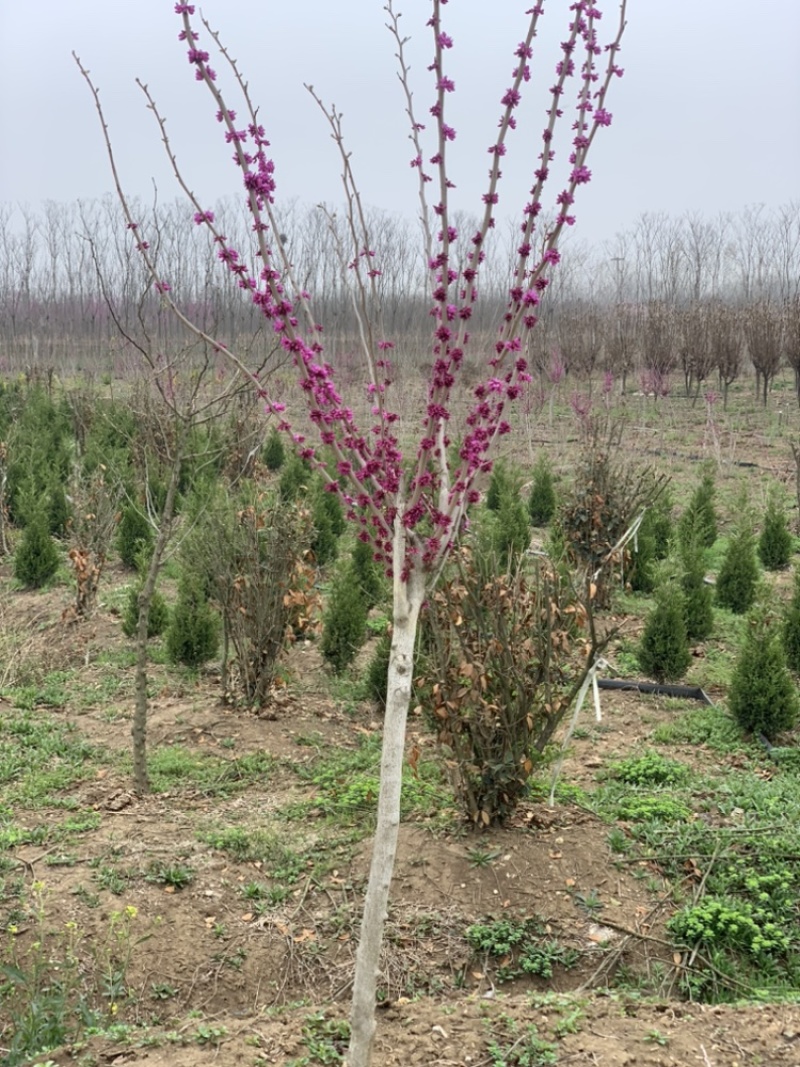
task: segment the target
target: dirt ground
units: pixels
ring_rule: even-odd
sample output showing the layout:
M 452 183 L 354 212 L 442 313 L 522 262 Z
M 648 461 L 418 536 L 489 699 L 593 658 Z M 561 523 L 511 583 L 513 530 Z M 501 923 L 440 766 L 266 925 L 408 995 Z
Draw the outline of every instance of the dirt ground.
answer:
M 72 921 L 90 944 L 101 941 L 112 913 L 123 905 L 137 908 L 137 940 L 129 982 L 136 1006 L 125 1018 L 167 1035 L 163 1043 L 141 1046 L 137 1030 L 118 1041 L 101 1036 L 49 1055 L 52 1064 L 230 1065 L 310 1063 L 304 1032 L 310 1013 L 332 1021 L 346 1017 L 358 913 L 368 862 L 368 843 L 358 843 L 320 885 L 301 880 L 281 905 L 257 917 L 240 895 L 241 886 L 259 875 L 258 864 L 240 863 L 198 841 L 197 828 L 220 820 L 243 827 L 266 826 L 284 804 L 307 796 L 307 787 L 280 764 L 304 759 L 299 740 L 311 735 L 323 746 L 350 747 L 379 724 L 366 704 L 344 713 L 324 691 L 324 670 L 313 645 L 300 644 L 292 653 L 288 684 L 265 716 L 221 705 L 211 674 L 190 693 L 165 686 L 153 701 L 149 735 L 154 746 L 180 745 L 199 751 L 269 752 L 279 767 L 265 786 L 223 800 L 181 789 L 137 798 L 127 775 L 105 766 L 68 796 L 71 806 L 98 813 L 99 825 L 70 846 L 69 865 L 59 866 L 55 849 L 24 845 L 13 851 L 28 880 L 41 879 L 46 885 L 48 922 L 54 930 Z M 404 822 L 392 892 L 375 1060 L 376 1065 L 491 1065 L 488 1042 L 501 1033 L 513 1045 L 513 1027 L 535 1025 L 541 1038 L 556 1044 L 558 1064 L 647 1065 L 800 1065 L 800 1008 L 793 1006 L 706 1006 L 684 1003 L 674 990 L 682 962 L 660 937 L 671 897 L 657 870 L 611 863 L 607 825 L 575 804 L 542 800 L 522 806 L 510 827 L 481 834 L 465 829 L 433 830 L 422 821 Z M 500 917 L 542 917 L 547 930 L 580 953 L 578 967 L 556 969 L 552 979 L 531 978 L 499 985 L 490 967 L 473 956 L 461 935 L 469 923 Z M 575 741 L 561 773 L 563 781 L 589 785 L 608 760 L 638 748 L 657 724 L 675 714 L 656 699 L 603 692 L 603 729 Z M 128 746 L 128 706 L 112 717 L 107 705 L 80 712 L 47 710 L 71 719 L 86 738 L 113 751 Z M 158 885 L 134 875 L 154 860 L 179 856 L 196 874 L 187 888 Z M 82 654 L 85 685 L 91 686 L 93 650 L 120 642 L 118 618 L 100 611 Z M 99 888 L 90 904 L 81 888 L 108 856 L 121 871 L 132 872 L 121 896 Z M 608 985 L 621 967 L 642 975 L 663 974 L 661 998 L 623 993 Z M 61 589 L 36 597 L 36 610 L 54 642 Z M 600 895 L 607 905 L 598 917 L 575 906 L 579 896 Z M 306 845 L 327 832 L 322 818 L 303 827 Z M 35 822 L 64 819 L 64 811 L 20 813 Z M 411 723 L 409 746 L 431 744 L 418 723 Z M 154 1000 L 151 990 L 167 986 L 176 992 L 167 1003 Z M 563 1022 L 578 1010 L 574 1034 Z M 16 608 L 24 614 L 31 607 L 20 594 Z
M 82 936 L 82 959 L 102 947 L 115 913 L 136 908 L 126 1001 L 119 1012 L 127 1027 L 115 1035 L 93 1036 L 34 1061 L 51 1065 L 173 1067 L 334 1063 L 311 1055 L 308 1027 L 327 1034 L 347 1015 L 358 919 L 369 858 L 368 840 L 345 842 L 322 880 L 304 875 L 270 885 L 285 892 L 274 907 L 255 909 L 242 890 L 264 876 L 259 862 L 237 859 L 203 841 L 203 832 L 219 823 L 249 831 L 274 827 L 288 804 L 313 799 L 314 787 L 296 768 L 328 751 L 348 750 L 381 727 L 373 708 L 332 689 L 316 647 L 302 641 L 293 648 L 284 673 L 286 683 L 260 715 L 224 705 L 214 670 L 192 682 L 156 667 L 149 732 L 151 750 L 175 746 L 224 758 L 267 753 L 273 760 L 265 781 L 221 798 L 176 781 L 174 788 L 139 798 L 119 757 L 129 751 L 132 686 L 130 666 L 108 667 L 108 650 L 128 648 L 112 598 L 106 598 L 91 621 L 76 628 L 60 621 L 71 594 L 64 584 L 36 594 L 13 591 L 8 565 L 1 572 L 4 625 L 30 633 L 29 654 L 78 677 L 86 700 L 38 712 L 73 724 L 82 737 L 110 752 L 94 775 L 67 790 L 59 807 L 22 809 L 14 814 L 22 826 L 59 825 L 74 811 L 94 813 L 94 825 L 63 847 L 22 843 L 9 852 L 27 888 L 43 881 L 48 926 L 55 932 L 72 923 Z M 611 855 L 608 824 L 561 795 L 551 808 L 544 793 L 521 807 L 509 827 L 480 834 L 450 819 L 407 818 L 402 825 L 382 971 L 375 1063 L 381 1067 L 504 1067 L 499 1047 L 510 1051 L 532 1025 L 543 1042 L 553 1042 L 555 1058 L 514 1059 L 512 1063 L 652 1067 L 800 1067 L 800 1005 L 701 1005 L 687 1002 L 677 992 L 683 961 L 663 936 L 664 923 L 674 910 L 672 894 L 656 866 Z M 602 693 L 602 727 L 584 730 L 573 742 L 560 781 L 590 788 L 609 761 L 641 749 L 657 725 L 676 715 L 668 702 L 624 692 Z M 552 977 L 498 981 L 496 963 L 475 957 L 463 935 L 469 924 L 503 917 L 540 919 L 546 932 L 578 955 L 575 967 L 556 966 Z M 327 848 L 330 824 L 313 807 L 294 834 L 303 854 Z M 190 866 L 194 877 L 183 888 L 145 876 L 155 862 Z M 412 719 L 407 743 L 426 754 L 432 743 L 420 720 Z M 719 758 L 688 747 L 674 754 L 690 764 Z M 105 586 L 113 590 L 131 580 L 120 567 L 110 567 Z M 22 952 L 38 931 L 23 924 L 13 934 Z M 118 685 L 112 697 L 92 699 L 116 670 Z M 122 885 L 104 884 L 98 873 L 112 867 Z M 595 897 L 604 901 L 599 913 L 579 904 Z M 0 717 L 11 707 L 0 699 Z

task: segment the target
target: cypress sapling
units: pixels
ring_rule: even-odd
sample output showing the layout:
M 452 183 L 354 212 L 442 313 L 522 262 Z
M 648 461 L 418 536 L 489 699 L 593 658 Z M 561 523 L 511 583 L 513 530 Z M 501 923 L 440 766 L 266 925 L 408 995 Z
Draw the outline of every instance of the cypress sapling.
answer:
M 268 470 L 273 471 L 279 470 L 283 465 L 285 461 L 285 448 L 282 436 L 277 427 L 273 426 L 264 445 L 262 452 L 262 459 Z
M 744 643 L 734 667 L 728 698 L 729 708 L 743 730 L 755 735 L 762 734 L 772 742 L 780 732 L 791 728 L 797 720 L 800 708 L 796 689 L 788 668 L 779 628 L 774 617 L 763 606 L 759 606 L 750 614 Z
M 374 607 L 384 595 L 385 587 L 381 572 L 373 557 L 373 548 L 369 542 L 357 540 L 351 558 L 354 573 L 359 584 L 368 610 Z
M 159 636 L 165 631 L 169 623 L 169 609 L 163 596 L 159 591 L 155 590 L 151 601 L 148 622 L 147 634 L 148 638 Z M 137 634 L 139 618 L 139 596 L 142 586 L 137 584 L 131 587 L 122 618 L 122 630 L 125 635 L 132 638 Z
M 703 641 L 711 634 L 714 622 L 712 589 L 705 581 L 705 553 L 701 542 L 699 530 L 693 536 L 687 533 L 678 546 L 681 567 L 680 584 L 684 601 L 684 616 L 688 640 L 692 642 Z
M 528 500 L 528 512 L 531 524 L 536 527 L 548 526 L 555 513 L 556 507 L 556 498 L 552 470 L 547 457 L 542 454 L 538 459 L 533 471 L 533 479 Z
M 178 596 L 166 634 L 166 651 L 171 663 L 181 663 L 193 668 L 198 667 L 216 655 L 219 641 L 220 620 L 209 604 L 202 578 L 195 574 L 184 572 L 179 581 Z
M 751 526 L 749 513 L 745 509 L 732 535 L 717 578 L 716 587 L 716 596 L 718 604 L 737 614 L 745 614 L 755 602 L 759 573 L 755 549 L 755 540 Z
M 349 564 L 338 571 L 334 578 L 323 620 L 321 647 L 322 654 L 331 665 L 335 674 L 341 674 L 354 660 L 366 637 L 367 609 L 363 594 L 352 564 Z
M 683 597 L 679 589 L 670 583 L 658 589 L 656 604 L 648 617 L 638 651 L 639 663 L 645 674 L 660 683 L 680 679 L 689 667 L 691 660 L 685 623 Z
M 689 505 L 681 519 L 679 527 L 679 535 L 682 541 L 686 535 L 699 535 L 703 547 L 711 547 L 717 539 L 717 520 L 714 502 L 715 488 L 713 478 L 710 472 L 706 472 L 694 492 Z
M 23 532 L 21 539 L 14 556 L 14 576 L 28 588 L 40 588 L 54 576 L 59 566 L 59 553 L 49 533 L 47 520 L 40 510 L 33 513 Z
M 776 492 L 772 491 L 769 496 L 762 530 L 758 542 L 758 556 L 765 569 L 772 571 L 781 569 L 789 563 L 793 545 L 793 539 L 788 527 L 786 515 Z
M 121 561 L 129 568 L 134 569 L 140 565 L 142 554 L 145 554 L 143 558 L 148 559 L 152 549 L 153 539 L 153 532 L 150 523 L 140 508 L 131 503 L 127 503 L 123 506 L 117 533 L 116 542 Z
M 784 614 L 782 626 L 782 635 L 783 645 L 789 668 L 796 673 L 800 674 L 800 570 L 795 569 L 793 594 Z

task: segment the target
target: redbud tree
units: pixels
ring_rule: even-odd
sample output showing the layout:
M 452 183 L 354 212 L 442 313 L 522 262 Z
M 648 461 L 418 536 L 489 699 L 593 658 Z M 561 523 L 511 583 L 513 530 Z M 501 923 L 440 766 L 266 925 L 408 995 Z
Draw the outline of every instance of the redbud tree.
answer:
M 156 118 L 178 182 L 193 205 L 195 225 L 205 227 L 218 247 L 218 260 L 268 320 L 276 338 L 296 367 L 298 391 L 315 434 L 309 439 L 270 392 L 268 380 L 253 379 L 265 406 L 301 456 L 320 466 L 330 491 L 341 495 L 351 521 L 393 581 L 393 627 L 376 830 L 356 961 L 351 1014 L 350 1067 L 365 1067 L 371 1057 L 378 964 L 398 836 L 403 753 L 418 621 L 421 609 L 463 527 L 467 509 L 478 500 L 496 442 L 510 432 L 509 410 L 531 380 L 525 353 L 528 333 L 536 327 L 538 306 L 559 259 L 559 238 L 573 224 L 576 193 L 592 179 L 587 159 L 597 133 L 613 121 L 605 102 L 613 79 L 623 74 L 617 59 L 625 23 L 625 0 L 609 37 L 601 43 L 601 11 L 592 0 L 577 0 L 569 5 L 568 27 L 558 55 L 527 201 L 519 216 L 519 235 L 502 322 L 462 423 L 451 417 L 451 402 L 470 342 L 470 321 L 480 296 L 481 269 L 498 214 L 503 163 L 517 132 L 517 111 L 530 81 L 535 39 L 546 4 L 541 0 L 525 12 L 525 36 L 514 49 L 510 86 L 500 93 L 497 131 L 488 149 L 490 165 L 477 228 L 461 261 L 457 261 L 448 149 L 458 134 L 450 114 L 455 87 L 447 62 L 454 43 L 442 19 L 446 0 L 431 0 L 433 102 L 426 123 L 418 121 L 397 13 L 391 0 L 384 7 L 394 41 L 414 152 L 411 162 L 418 188 L 422 242 L 429 280 L 432 368 L 415 444 L 410 454 L 401 450 L 399 416 L 392 399 L 392 339 L 382 331 L 377 286 L 380 270 L 379 249 L 373 248 L 343 132 L 341 113 L 324 105 L 311 86 L 306 86 L 326 118 L 341 158 L 348 246 L 342 240 L 337 250 L 358 317 L 367 397 L 354 405 L 370 411 L 366 428 L 337 388 L 335 369 L 325 358 L 323 326 L 315 317 L 313 299 L 296 277 L 276 219 L 277 179 L 268 139 L 236 63 L 206 20 L 197 20 L 193 3 L 174 4 L 195 79 L 210 93 L 224 144 L 232 153 L 252 219 L 253 249 L 234 248 L 206 205 L 198 202 L 178 168 L 162 116 L 145 86 L 139 83 Z M 195 328 L 177 302 L 138 220 L 132 216 L 117 171 L 97 92 L 81 66 L 94 93 L 127 226 L 162 298 L 188 328 Z M 545 195 L 554 179 L 555 133 L 560 120 L 571 122 L 571 144 L 546 215 Z M 225 66 L 240 104 L 235 110 L 212 64 L 211 50 Z M 245 363 L 220 340 L 194 330 L 247 373 Z M 531 140 L 519 147 L 529 156 Z

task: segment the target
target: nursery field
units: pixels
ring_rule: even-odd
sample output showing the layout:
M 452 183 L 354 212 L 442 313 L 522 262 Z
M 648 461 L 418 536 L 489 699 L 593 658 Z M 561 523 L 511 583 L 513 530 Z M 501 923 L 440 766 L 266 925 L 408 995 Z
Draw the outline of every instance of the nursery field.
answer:
M 347 663 L 324 651 L 324 620 L 338 569 L 354 548 L 343 532 L 323 567 L 306 557 L 289 644 L 281 653 L 265 696 L 242 699 L 243 673 L 221 668 L 218 652 L 188 667 L 167 630 L 147 644 L 147 794 L 134 787 L 131 728 L 137 693 L 137 638 L 123 623 L 141 579 L 112 545 L 87 611 L 76 598 L 86 571 L 68 556 L 70 522 L 56 544 L 58 568 L 37 586 L 20 580 L 14 561 L 24 534 L 25 492 L 21 488 L 0 563 L 0 1065 L 295 1066 L 341 1063 L 378 780 L 382 713 L 365 680 L 392 613 L 387 589 L 376 591 L 358 654 Z M 701 560 L 710 591 L 747 516 L 758 539 L 769 500 L 783 511 L 791 533 L 788 565 L 758 571 L 755 615 L 714 604 L 711 633 L 688 643 L 688 665 L 674 681 L 703 690 L 710 700 L 602 689 L 570 728 L 571 708 L 534 767 L 512 812 L 481 830 L 465 814 L 453 785 L 456 757 L 439 744 L 423 694 L 409 721 L 400 841 L 381 974 L 375 1063 L 392 1067 L 538 1067 L 548 1065 L 759 1067 L 800 1066 L 800 766 L 791 714 L 762 722 L 767 744 L 740 727 L 728 701 L 737 664 L 758 617 L 777 629 L 791 599 L 798 550 L 795 458 L 800 426 L 793 382 L 779 378 L 765 409 L 745 382 L 732 389 L 728 405 L 678 396 L 594 399 L 595 414 L 620 426 L 613 462 L 670 477 L 669 519 L 677 529 L 704 472 L 713 482 L 717 529 Z M 517 496 L 527 496 L 536 459 L 546 457 L 563 508 L 588 438 L 586 412 L 567 391 L 520 420 L 504 463 L 518 474 Z M 632 590 L 624 572 L 610 580 L 609 605 L 596 613 L 598 628 L 610 636 L 600 677 L 652 680 L 637 657 L 659 590 Z M 167 609 L 174 612 L 185 588 L 181 540 L 196 519 L 189 501 L 177 514 L 158 583 Z M 248 474 L 268 495 L 282 476 L 259 459 Z M 530 531 L 534 551 L 548 550 L 556 519 Z M 75 449 L 80 462 L 93 453 L 89 421 Z

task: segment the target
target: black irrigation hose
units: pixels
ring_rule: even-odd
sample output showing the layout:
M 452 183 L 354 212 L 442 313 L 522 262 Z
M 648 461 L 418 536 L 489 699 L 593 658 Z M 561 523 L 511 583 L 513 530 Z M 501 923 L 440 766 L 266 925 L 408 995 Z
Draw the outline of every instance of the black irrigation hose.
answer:
M 644 694 L 655 694 L 697 700 L 709 706 L 714 706 L 712 701 L 702 688 L 693 686 L 654 683 L 643 681 L 597 678 L 598 687 L 603 690 L 634 691 Z M 783 762 L 777 753 L 789 752 L 800 761 L 800 749 L 776 749 L 762 732 L 755 737 L 763 749 L 768 759 L 779 766 Z
M 702 462 L 706 457 L 703 455 L 691 453 L 685 453 L 675 450 L 670 450 L 650 448 L 646 448 L 642 450 L 646 454 L 656 456 L 660 458 L 675 458 L 692 462 Z M 731 465 L 739 468 L 750 469 L 761 469 L 773 472 L 774 468 L 751 461 L 738 460 L 740 461 L 732 461 Z
M 779 767 L 788 765 L 796 770 L 800 767 L 800 748 L 792 746 L 774 746 L 763 733 L 756 734 L 756 739 L 760 744 L 764 751 L 768 759 Z
M 714 706 L 712 701 L 702 688 L 694 686 L 655 683 L 643 681 L 608 679 L 599 678 L 597 683 L 600 689 L 611 690 L 634 691 L 645 694 L 655 694 L 697 700 L 709 706 Z
M 757 739 L 763 748 L 766 754 L 771 761 L 776 763 L 778 762 L 773 752 L 773 746 L 763 733 L 758 733 Z

